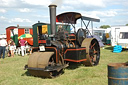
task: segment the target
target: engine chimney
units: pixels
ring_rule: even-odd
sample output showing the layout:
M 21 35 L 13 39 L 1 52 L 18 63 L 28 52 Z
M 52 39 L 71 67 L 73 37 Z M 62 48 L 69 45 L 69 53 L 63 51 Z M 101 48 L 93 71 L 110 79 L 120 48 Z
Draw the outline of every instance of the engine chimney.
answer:
M 54 5 L 49 5 L 50 15 L 50 22 L 51 30 L 51 34 L 55 35 L 56 31 L 56 7 L 58 6 Z

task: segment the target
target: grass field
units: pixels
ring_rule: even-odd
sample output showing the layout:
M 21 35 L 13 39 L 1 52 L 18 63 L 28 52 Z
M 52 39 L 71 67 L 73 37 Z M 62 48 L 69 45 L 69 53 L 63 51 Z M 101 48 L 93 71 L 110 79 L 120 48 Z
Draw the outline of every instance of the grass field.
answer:
M 10 58 L 8 57 L 3 60 L 2 58 L 0 61 L 0 85 L 106 85 L 108 84 L 107 79 L 107 65 L 110 63 L 120 63 L 127 62 L 128 60 L 128 51 L 124 51 L 120 53 L 112 53 L 112 47 L 108 46 L 106 46 L 103 50 L 101 47 L 101 57 L 99 65 L 94 67 L 85 67 L 82 65 L 77 65 L 75 64 L 70 66 L 70 68 L 66 68 L 65 71 L 65 73 L 58 77 L 53 79 L 45 79 L 37 77 L 30 76 L 26 70 L 24 70 L 24 65 L 27 64 L 28 56 L 23 57 L 19 56 L 15 56 L 14 58 Z

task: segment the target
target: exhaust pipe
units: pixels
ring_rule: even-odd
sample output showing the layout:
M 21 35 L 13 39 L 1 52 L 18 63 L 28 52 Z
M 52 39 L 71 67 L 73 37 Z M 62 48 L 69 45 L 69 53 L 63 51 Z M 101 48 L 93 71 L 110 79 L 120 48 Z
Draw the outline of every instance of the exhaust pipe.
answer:
M 58 6 L 54 5 L 49 5 L 50 17 L 50 22 L 51 30 L 51 34 L 54 35 L 56 34 L 56 7 Z

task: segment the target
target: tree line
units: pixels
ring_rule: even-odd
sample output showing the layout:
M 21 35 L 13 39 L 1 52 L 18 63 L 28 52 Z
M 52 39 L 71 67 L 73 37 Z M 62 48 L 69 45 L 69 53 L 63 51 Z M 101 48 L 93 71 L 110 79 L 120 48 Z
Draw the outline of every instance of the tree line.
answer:
M 108 25 L 103 25 L 99 27 L 105 29 L 112 27 Z M 128 24 L 125 25 L 128 26 Z

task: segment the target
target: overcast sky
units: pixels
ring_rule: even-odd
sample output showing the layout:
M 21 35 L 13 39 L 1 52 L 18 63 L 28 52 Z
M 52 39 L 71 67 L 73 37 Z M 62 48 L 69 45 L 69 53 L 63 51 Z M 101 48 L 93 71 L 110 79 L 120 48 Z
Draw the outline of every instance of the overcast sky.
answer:
M 82 13 L 82 15 L 96 17 L 96 18 L 100 18 L 100 22 L 98 23 L 94 23 L 94 27 L 99 27 L 102 25 L 111 25 L 109 26 L 118 25 L 126 25 L 128 22 L 128 0 L 0 0 L 0 34 L 2 34 L 6 32 L 5 29 L 10 26 L 17 26 L 18 23 L 21 26 L 31 26 L 39 21 L 48 23 L 49 21 L 49 10 L 48 5 L 52 3 L 57 4 L 58 4 L 57 10 L 57 14 L 63 13 L 64 12 L 68 12 L 70 11 Z

